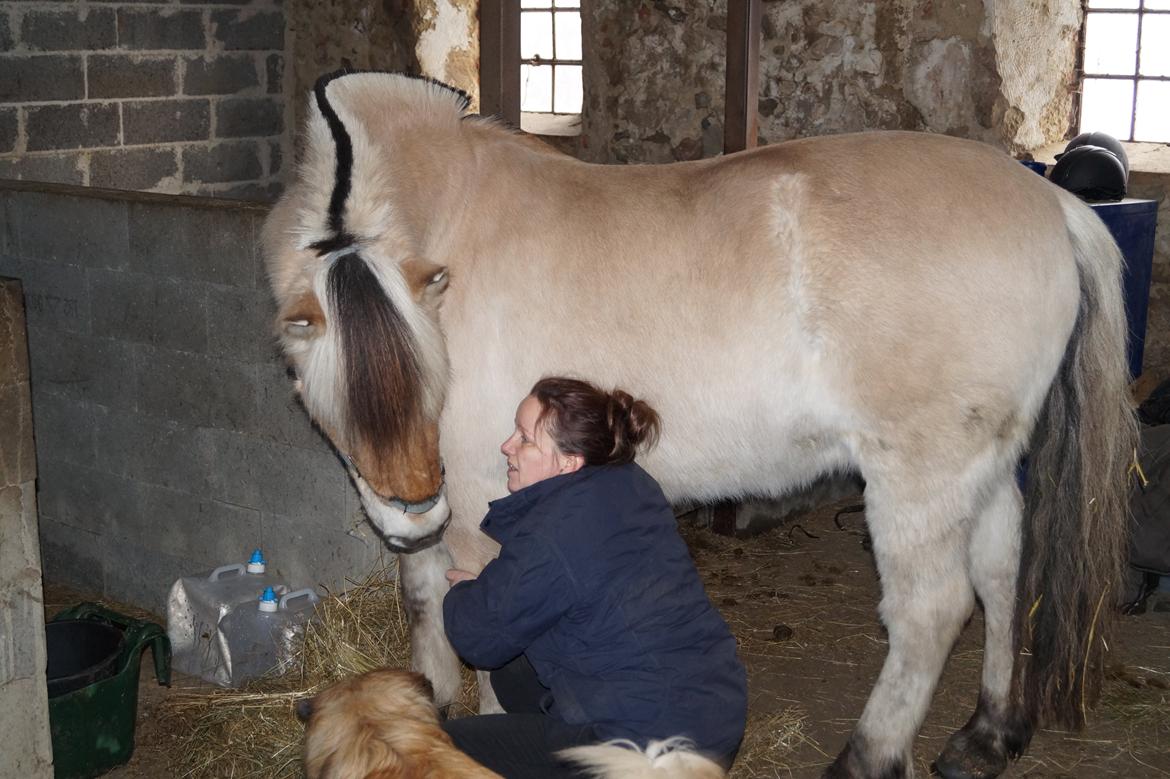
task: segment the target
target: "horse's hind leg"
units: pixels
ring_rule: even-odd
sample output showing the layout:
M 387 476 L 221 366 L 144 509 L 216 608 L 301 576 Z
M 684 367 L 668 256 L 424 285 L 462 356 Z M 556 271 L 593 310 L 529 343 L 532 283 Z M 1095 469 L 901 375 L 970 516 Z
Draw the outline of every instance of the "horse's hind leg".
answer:
M 913 775 L 912 743 L 924 718 L 945 661 L 975 602 L 967 570 L 968 519 L 972 512 L 979 488 L 959 480 L 932 479 L 920 469 L 932 467 L 927 463 L 914 467 L 882 468 L 880 473 L 867 472 L 867 517 L 882 587 L 880 612 L 888 632 L 889 648 L 885 663 L 856 728 L 843 751 L 825 773 L 828 779 L 891 779 Z
M 1006 472 L 985 506 L 975 516 L 971 538 L 969 560 L 971 578 L 984 609 L 985 631 L 984 660 L 981 692 L 975 712 L 965 726 L 951 737 L 934 765 L 937 772 L 947 779 L 983 779 L 997 776 L 1006 768 L 1009 758 L 1017 757 L 1026 746 L 1030 736 L 1030 728 L 1013 703 L 1011 692 L 1014 659 L 1013 624 L 1020 551 L 1021 498 L 1013 476 Z

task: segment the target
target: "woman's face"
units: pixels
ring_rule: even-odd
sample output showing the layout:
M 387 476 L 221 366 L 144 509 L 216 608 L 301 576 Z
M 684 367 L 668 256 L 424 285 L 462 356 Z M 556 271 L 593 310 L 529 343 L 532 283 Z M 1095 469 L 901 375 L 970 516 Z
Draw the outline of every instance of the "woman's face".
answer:
M 507 460 L 507 490 L 514 492 L 553 476 L 574 471 L 581 467 L 582 461 L 580 457 L 561 453 L 546 431 L 544 425 L 537 425 L 537 419 L 542 409 L 538 400 L 530 395 L 521 402 L 516 412 L 514 433 L 499 447 Z

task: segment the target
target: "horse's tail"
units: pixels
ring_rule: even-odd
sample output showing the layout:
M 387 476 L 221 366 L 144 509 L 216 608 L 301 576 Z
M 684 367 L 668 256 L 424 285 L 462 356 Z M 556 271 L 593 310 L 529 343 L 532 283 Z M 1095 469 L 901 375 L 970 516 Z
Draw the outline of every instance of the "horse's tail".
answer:
M 1124 261 L 1108 230 L 1094 213 L 1070 195 L 1060 194 L 1080 279 L 1080 305 L 1073 331 L 1035 427 L 1030 447 L 1015 632 L 1018 651 L 1014 681 L 1028 729 L 1048 722 L 1078 729 L 1099 692 L 1112 613 L 1124 561 L 1128 528 L 1127 473 L 1137 439 L 1136 421 L 1128 391 L 1127 324 L 1121 282 Z
M 575 764 L 592 779 L 725 779 L 727 773 L 718 764 L 695 752 L 687 739 L 673 738 L 662 741 L 651 741 L 644 751 L 631 741 L 617 740 L 602 744 L 570 748 L 559 752 L 558 756 Z

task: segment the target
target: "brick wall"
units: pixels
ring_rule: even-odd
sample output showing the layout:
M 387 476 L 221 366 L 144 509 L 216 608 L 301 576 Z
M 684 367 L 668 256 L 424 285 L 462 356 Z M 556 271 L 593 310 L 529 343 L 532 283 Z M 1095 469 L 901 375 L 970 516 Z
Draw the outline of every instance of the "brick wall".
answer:
M 0 178 L 47 181 L 122 189 L 269 200 L 279 192 L 279 175 L 287 157 L 284 82 L 285 19 L 280 1 L 183 3 L 56 2 L 0 2 Z
M 343 467 L 292 397 L 291 386 L 271 336 L 274 311 L 254 243 L 264 209 L 229 201 L 134 194 L 110 195 L 89 189 L 12 183 L 0 185 L 0 274 L 22 279 L 27 307 L 42 544 L 46 577 L 159 611 L 173 579 L 244 558 L 253 547 L 262 544 L 274 567 L 293 586 L 340 585 L 345 577 L 362 575 L 375 564 L 383 546 L 365 520 Z

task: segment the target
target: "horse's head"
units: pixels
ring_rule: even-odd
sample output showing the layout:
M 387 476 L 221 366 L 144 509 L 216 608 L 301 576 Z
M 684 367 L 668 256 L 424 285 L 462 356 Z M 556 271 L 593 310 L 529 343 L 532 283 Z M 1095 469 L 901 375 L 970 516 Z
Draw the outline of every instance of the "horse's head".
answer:
M 448 280 L 447 269 L 422 257 L 395 206 L 393 175 L 381 148 L 369 136 L 369 107 L 380 89 L 401 88 L 434 101 L 440 86 L 379 73 L 321 79 L 314 92 L 299 178 L 273 210 L 264 227 L 264 244 L 270 279 L 278 306 L 277 331 L 282 348 L 296 375 L 296 388 L 307 411 L 345 460 L 369 517 L 394 549 L 411 552 L 437 542 L 449 518 L 439 452 L 438 423 L 447 384 L 446 351 L 437 313 Z

